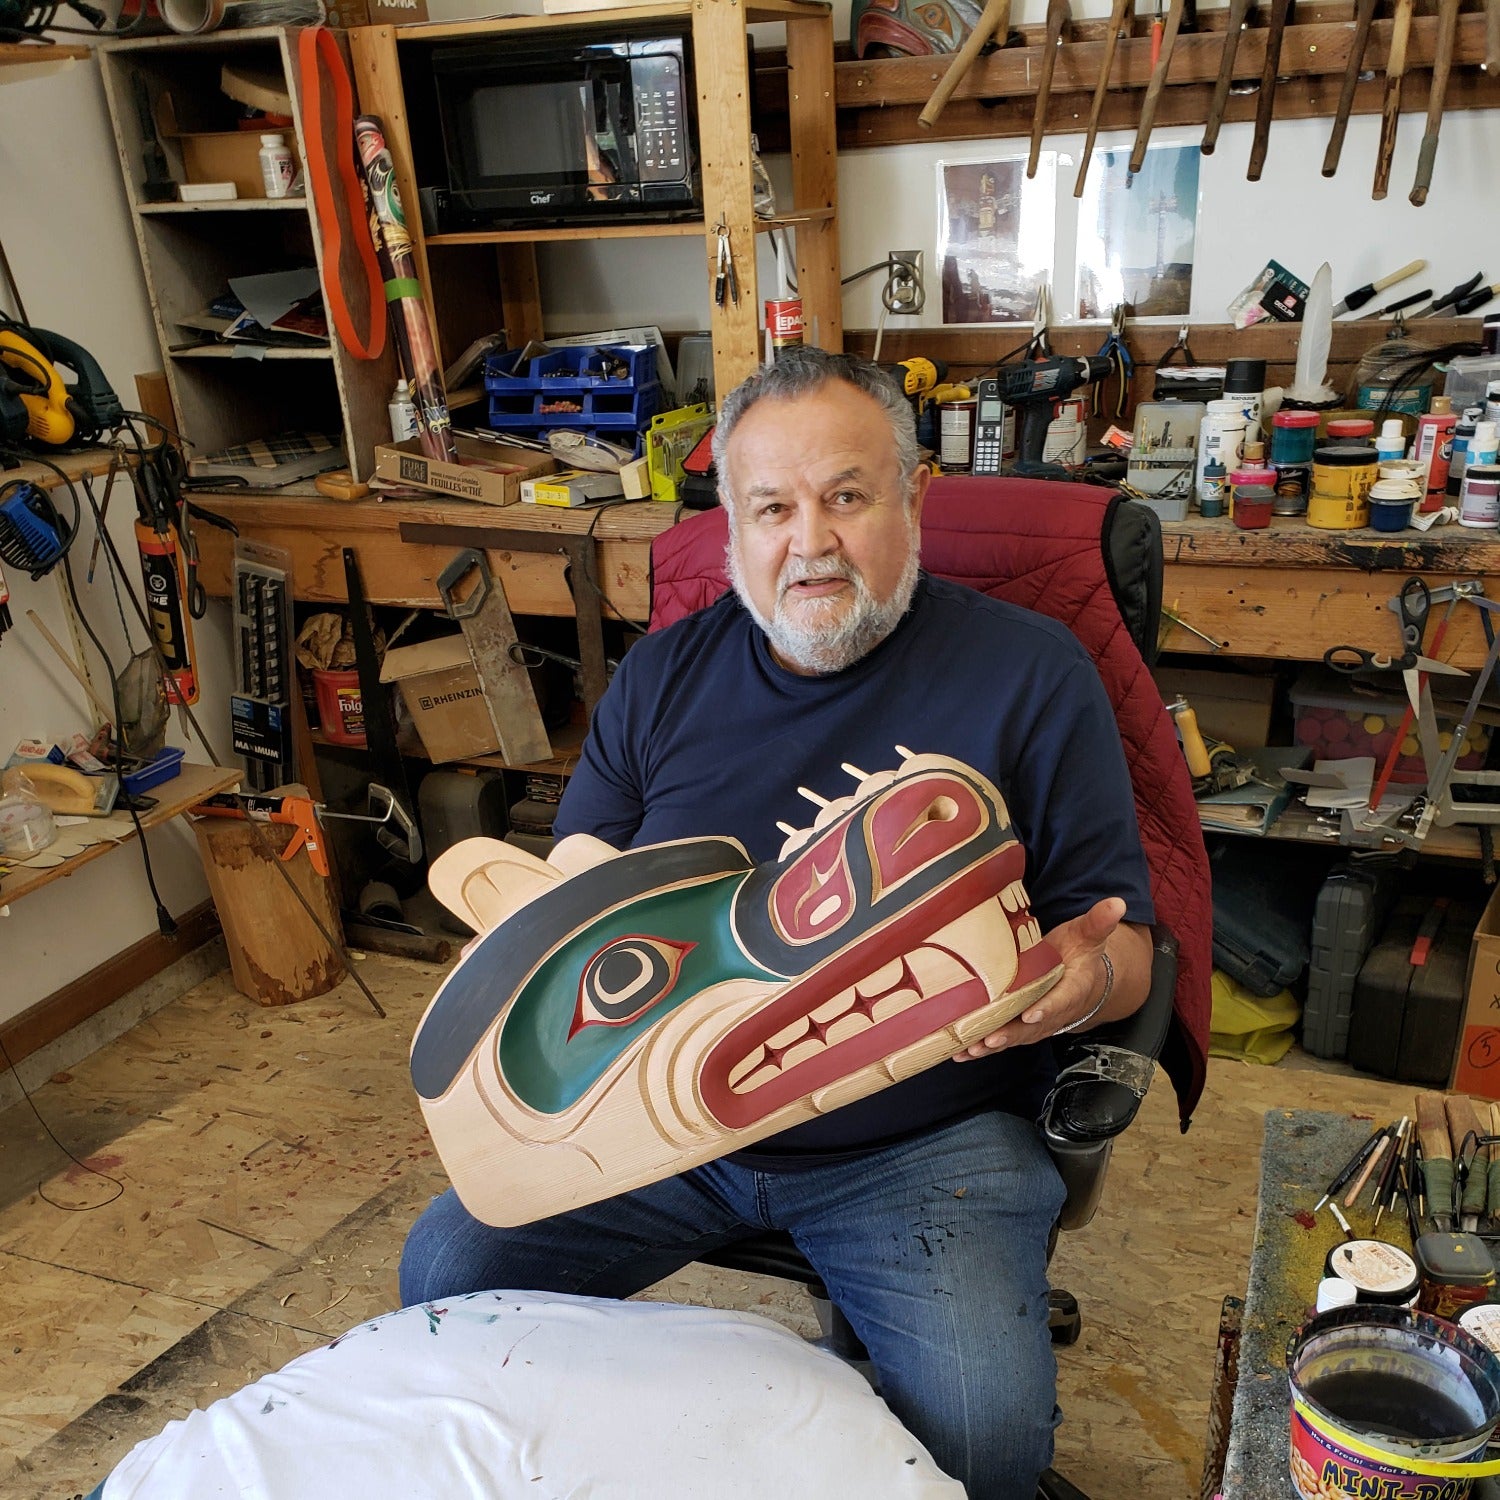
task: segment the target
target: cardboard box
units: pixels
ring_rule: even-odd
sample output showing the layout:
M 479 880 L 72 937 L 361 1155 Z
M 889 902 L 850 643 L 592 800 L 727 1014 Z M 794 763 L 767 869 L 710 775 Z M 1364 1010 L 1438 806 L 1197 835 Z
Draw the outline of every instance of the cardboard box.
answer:
M 394 647 L 385 654 L 380 681 L 394 684 L 399 690 L 428 756 L 436 764 L 499 751 L 500 745 L 463 635 L 450 635 L 415 645 Z
M 1222 740 L 1240 750 L 1265 746 L 1269 733 L 1276 686 L 1273 678 L 1209 669 L 1157 667 L 1152 674 L 1166 703 L 1181 695 L 1194 710 L 1200 730 L 1208 738 Z
M 375 451 L 375 473 L 378 478 L 501 507 L 520 502 L 522 480 L 556 472 L 559 466 L 549 455 L 530 450 L 458 436 L 454 440 L 461 461 L 457 465 L 429 458 L 422 452 L 419 438 L 399 444 L 377 444 Z
M 1500 888 L 1490 898 L 1471 941 L 1466 993 L 1466 1004 L 1450 1088 L 1454 1091 L 1485 1099 L 1500 1100 Z

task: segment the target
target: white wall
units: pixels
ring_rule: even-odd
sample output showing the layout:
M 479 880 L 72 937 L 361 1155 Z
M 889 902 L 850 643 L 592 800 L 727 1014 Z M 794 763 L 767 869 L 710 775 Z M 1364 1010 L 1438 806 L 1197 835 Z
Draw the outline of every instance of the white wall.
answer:
M 30 320 L 80 342 L 94 354 L 127 408 L 136 406 L 135 375 L 161 367 L 97 67 L 89 59 L 47 72 L 7 68 L 0 76 L 0 230 Z M 17 902 L 0 922 L 0 1020 L 8 1019 L 157 928 L 137 850 L 127 847 Z M 88 706 L 79 688 L 25 617 L 34 608 L 64 645 L 70 639 L 55 574 L 37 583 L 7 568 L 15 628 L 0 639 L 0 763 L 23 735 L 50 737 L 90 727 Z M 207 895 L 193 838 L 179 823 L 148 835 L 159 888 L 169 911 L 180 913 Z M 224 757 L 228 675 L 227 612 L 215 605 L 196 629 L 207 690 L 197 712 Z M 128 655 L 117 609 L 102 561 L 91 588 L 84 583 L 93 529 L 87 522 L 72 564 L 86 615 L 119 666 Z M 135 509 L 128 485 L 118 485 L 108 512 L 110 530 L 139 590 L 132 525 Z M 108 694 L 108 678 L 96 656 L 89 665 L 102 697 Z M 131 614 L 132 638 L 140 650 L 145 638 Z M 170 742 L 185 745 L 174 719 Z

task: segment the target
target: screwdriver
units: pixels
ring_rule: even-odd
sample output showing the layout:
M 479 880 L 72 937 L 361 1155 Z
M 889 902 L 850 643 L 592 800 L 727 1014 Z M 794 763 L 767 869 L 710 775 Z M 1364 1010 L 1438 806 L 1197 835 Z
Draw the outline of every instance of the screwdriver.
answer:
M 1424 259 L 1418 259 L 1390 274 L 1352 291 L 1334 307 L 1331 316 L 1336 318 L 1347 312 L 1354 311 L 1364 306 L 1374 298 L 1377 293 L 1402 280 L 1420 273 L 1428 265 Z

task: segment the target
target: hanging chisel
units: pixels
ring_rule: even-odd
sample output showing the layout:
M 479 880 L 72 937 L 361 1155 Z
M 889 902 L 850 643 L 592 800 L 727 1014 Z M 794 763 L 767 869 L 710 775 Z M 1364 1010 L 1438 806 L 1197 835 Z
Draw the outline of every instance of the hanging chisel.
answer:
M 1011 0 L 987 0 L 982 13 L 918 117 L 918 125 L 929 130 L 938 120 L 957 86 L 968 72 L 993 36 L 999 47 L 1004 47 L 1009 27 Z
M 1480 272 L 1456 286 L 1442 296 L 1433 300 L 1432 305 L 1416 316 L 1422 318 L 1436 316 L 1445 309 L 1455 305 L 1463 298 L 1478 288 L 1484 274 Z
M 1210 105 L 1203 139 L 1200 148 L 1202 155 L 1208 155 L 1214 152 L 1233 78 L 1233 68 L 1241 35 L 1250 9 L 1250 0 L 1229 0 L 1225 40 L 1220 61 L 1220 68 Z M 1361 0 L 1373 7 L 1374 0 Z
M 1177 38 L 1182 24 L 1186 0 L 1171 0 L 1167 15 L 1165 30 L 1159 56 L 1156 61 L 1142 106 L 1137 133 L 1129 161 L 1128 171 L 1133 175 L 1141 171 L 1154 122 L 1154 117 L 1170 66 Z
M 1383 200 L 1387 194 L 1390 173 L 1395 146 L 1409 39 L 1415 0 L 1396 0 L 1391 36 L 1388 49 L 1383 108 L 1372 196 L 1375 201 Z
M 1281 48 L 1292 5 L 1292 0 L 1271 0 L 1269 21 L 1266 31 L 1266 42 L 1251 152 L 1246 180 L 1258 181 L 1261 176 L 1267 151 L 1269 130 L 1273 112 Z
M 1082 152 L 1074 190 L 1075 198 L 1082 196 L 1101 117 L 1105 97 L 1108 91 L 1114 56 L 1120 32 L 1127 23 L 1132 0 L 1114 0 L 1099 75 L 1091 104 L 1086 140 Z M 1235 0 L 1236 4 L 1247 5 L 1250 0 Z
M 1378 293 L 1399 282 L 1419 273 L 1427 267 L 1426 259 L 1418 259 L 1390 274 L 1356 289 L 1347 294 L 1333 309 L 1331 316 L 1336 318 L 1347 312 L 1358 310 L 1371 301 Z
M 1435 1092 L 1422 1092 L 1417 1095 L 1416 1106 L 1419 1141 L 1423 1156 L 1422 1176 L 1429 1213 L 1439 1231 L 1448 1232 L 1453 1228 L 1452 1204 L 1453 1190 L 1453 1161 L 1443 1094 Z
M 1445 315 L 1451 317 L 1461 317 L 1466 316 L 1483 306 L 1500 294 L 1500 283 L 1481 285 L 1462 295 L 1445 310 Z M 1417 316 L 1428 316 L 1430 313 L 1425 312 Z
M 1428 97 L 1428 108 L 1415 179 L 1408 199 L 1415 207 L 1425 204 L 1431 183 L 1450 72 L 1452 64 L 1459 17 L 1460 0 L 1440 0 L 1437 23 L 1438 33 Z
M 1034 178 L 1038 166 L 1041 145 L 1047 121 L 1047 114 L 1054 70 L 1064 26 L 1070 15 L 1068 0 L 1048 0 L 1046 29 L 1026 173 L 1028 179 Z

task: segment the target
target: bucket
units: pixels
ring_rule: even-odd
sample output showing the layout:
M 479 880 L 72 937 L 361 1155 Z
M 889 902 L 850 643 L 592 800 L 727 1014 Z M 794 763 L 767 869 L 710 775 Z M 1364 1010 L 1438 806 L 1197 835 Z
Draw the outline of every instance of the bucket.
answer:
M 1483 1456 L 1500 1414 L 1500 1358 L 1458 1327 L 1428 1315 L 1397 1308 L 1357 1305 L 1316 1316 L 1292 1337 L 1286 1360 L 1292 1401 L 1290 1469 L 1295 1492 L 1305 1500 L 1374 1496 L 1387 1500 L 1465 1500 L 1475 1479 L 1500 1474 L 1500 1461 L 1486 1461 Z
M 320 720 L 324 735 L 330 743 L 347 746 L 364 747 L 366 743 L 358 670 L 314 669 L 312 673 Z

